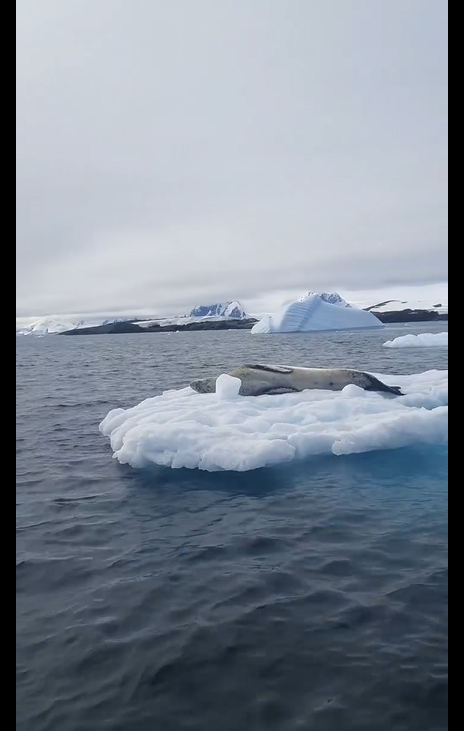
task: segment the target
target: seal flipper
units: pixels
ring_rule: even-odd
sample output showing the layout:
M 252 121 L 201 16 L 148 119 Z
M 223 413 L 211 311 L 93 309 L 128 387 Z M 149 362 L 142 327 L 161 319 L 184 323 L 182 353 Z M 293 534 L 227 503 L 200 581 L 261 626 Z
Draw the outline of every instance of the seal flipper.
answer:
M 402 392 L 400 387 L 398 386 L 387 386 L 387 392 L 391 393 L 395 395 L 403 396 L 406 395 Z
M 264 387 L 258 391 L 255 395 L 257 396 L 266 395 L 277 395 L 293 393 L 299 393 L 298 389 L 290 387 Z
M 403 396 L 404 394 L 399 386 L 390 386 L 384 383 L 378 379 L 374 376 L 366 373 L 366 377 L 367 375 L 370 385 L 364 389 L 370 391 L 384 392 L 399 396 Z

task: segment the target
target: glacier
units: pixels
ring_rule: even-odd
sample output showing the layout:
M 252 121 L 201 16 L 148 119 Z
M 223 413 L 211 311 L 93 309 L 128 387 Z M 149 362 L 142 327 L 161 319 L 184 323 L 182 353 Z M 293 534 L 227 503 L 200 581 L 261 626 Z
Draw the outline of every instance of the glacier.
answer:
M 277 313 L 265 316 L 250 329 L 252 334 L 269 333 L 287 333 L 355 329 L 384 327 L 383 323 L 370 312 L 356 308 L 347 303 L 338 293 L 322 293 L 310 292 L 298 299 L 284 304 Z

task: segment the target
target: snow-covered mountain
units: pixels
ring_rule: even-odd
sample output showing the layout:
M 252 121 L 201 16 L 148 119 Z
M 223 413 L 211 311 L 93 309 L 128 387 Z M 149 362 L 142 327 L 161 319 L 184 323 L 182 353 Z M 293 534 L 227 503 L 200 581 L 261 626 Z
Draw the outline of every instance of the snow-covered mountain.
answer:
M 45 318 L 47 317 L 38 319 L 27 326 L 16 328 L 16 335 L 23 336 L 29 335 L 40 336 L 56 334 L 72 329 L 85 326 L 85 321 L 81 320 L 77 322 L 61 320 L 58 320 L 54 318 Z
M 383 327 L 383 323 L 371 313 L 351 306 L 337 293 L 310 293 L 294 301 L 283 305 L 277 313 L 263 317 L 250 331 L 255 333 L 309 332 L 313 331 L 346 330 L 365 328 Z
M 369 305 L 366 309 L 372 312 L 377 312 L 381 313 L 386 312 L 398 312 L 406 310 L 423 310 L 441 313 L 448 313 L 448 299 L 440 298 L 439 302 L 433 302 L 428 299 L 406 299 L 402 300 L 398 299 L 392 299 L 380 302 L 373 305 Z
M 83 319 L 79 320 L 74 320 L 58 319 L 55 317 L 44 317 L 36 320 L 24 326 L 16 327 L 16 336 L 31 336 L 42 337 L 48 335 L 54 335 L 77 328 L 82 328 L 98 325 L 102 325 L 118 320 L 112 319 L 108 319 L 95 321 L 94 319 L 88 321 Z
M 156 318 L 137 320 L 137 326 L 144 328 L 150 327 L 155 324 L 162 326 L 175 325 L 184 325 L 195 322 L 202 321 L 215 321 L 231 319 L 238 320 L 246 319 L 248 316 L 240 302 L 236 301 L 229 302 L 212 304 L 213 305 L 199 305 L 192 309 L 189 315 L 184 315 L 172 317 Z
M 348 291 L 343 292 L 344 298 L 354 306 L 371 311 L 382 313 L 387 312 L 400 312 L 406 310 L 424 310 L 444 314 L 448 314 L 448 282 L 434 284 L 403 286 L 396 285 L 374 290 Z
M 241 303 L 237 301 L 231 301 L 223 303 L 218 303 L 210 305 L 199 305 L 192 309 L 189 316 L 195 318 L 202 318 L 209 317 L 222 318 L 245 319 L 247 315 Z

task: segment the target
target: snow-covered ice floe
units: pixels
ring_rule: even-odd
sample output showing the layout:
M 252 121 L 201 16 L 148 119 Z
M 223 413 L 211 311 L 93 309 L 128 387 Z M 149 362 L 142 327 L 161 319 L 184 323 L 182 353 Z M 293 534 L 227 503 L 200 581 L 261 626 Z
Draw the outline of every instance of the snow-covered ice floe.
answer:
M 448 441 L 448 370 L 431 370 L 419 374 L 394 376 L 375 373 L 377 377 L 400 386 L 406 395 L 398 397 L 363 391 L 355 385 L 346 386 L 343 391 L 309 390 L 298 393 L 253 397 L 238 396 L 239 380 L 225 374 L 219 376 L 215 394 L 198 394 L 189 387 L 179 390 L 170 390 L 127 409 L 118 408 L 110 411 L 100 425 L 100 431 L 109 438 L 116 459 L 135 468 L 156 464 L 177 468 L 196 468 L 209 471 L 245 471 L 328 453 L 338 455 L 399 448 L 417 444 L 442 444 Z
M 396 348 L 425 347 L 448 347 L 448 332 L 441 332 L 439 333 L 431 333 L 407 334 L 385 342 L 383 347 Z

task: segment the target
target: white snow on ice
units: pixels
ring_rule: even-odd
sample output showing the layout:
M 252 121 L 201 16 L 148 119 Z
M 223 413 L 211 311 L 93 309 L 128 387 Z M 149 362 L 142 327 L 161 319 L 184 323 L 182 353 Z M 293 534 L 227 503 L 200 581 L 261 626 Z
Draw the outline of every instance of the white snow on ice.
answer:
M 351 384 L 342 391 L 308 390 L 301 393 L 253 397 L 238 396 L 239 380 L 223 373 L 217 380 L 217 392 L 213 394 L 198 394 L 189 387 L 179 390 L 170 390 L 127 409 L 118 408 L 110 411 L 100 425 L 100 431 L 109 438 L 116 459 L 135 468 L 156 464 L 177 468 L 196 468 L 209 471 L 245 471 L 327 453 L 337 455 L 398 448 L 420 443 L 443 444 L 448 440 L 448 370 L 431 370 L 420 374 L 397 376 L 374 374 L 388 384 L 401 386 L 405 396 L 397 397 L 364 391 Z
M 383 347 L 394 348 L 428 347 L 448 347 L 448 332 L 441 332 L 439 333 L 431 333 L 407 334 L 385 342 Z

